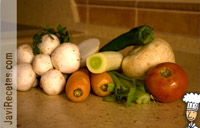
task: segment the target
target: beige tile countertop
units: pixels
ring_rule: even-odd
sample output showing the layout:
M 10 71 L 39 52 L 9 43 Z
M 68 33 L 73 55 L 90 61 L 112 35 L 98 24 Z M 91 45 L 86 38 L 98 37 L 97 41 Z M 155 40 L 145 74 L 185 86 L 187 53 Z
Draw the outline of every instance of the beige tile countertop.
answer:
M 113 103 L 109 102 L 103 102 L 101 97 L 96 96 L 92 92 L 86 100 L 82 102 L 77 103 L 69 101 L 63 91 L 60 95 L 54 96 L 49 96 L 44 93 L 41 88 L 37 87 L 25 92 L 18 92 L 17 97 L 17 118 L 18 122 L 17 126 L 20 128 L 136 128 L 140 127 L 149 128 L 183 128 L 187 126 L 188 122 L 185 116 L 185 111 L 186 105 L 181 99 L 175 102 L 171 103 L 166 103 L 152 102 L 148 104 L 141 105 L 132 103 L 131 107 L 128 107 L 122 104 Z M 176 63 L 180 65 L 185 70 L 187 74 L 189 79 L 188 92 L 196 92 L 200 93 L 200 79 L 199 81 L 200 75 L 200 55 L 196 53 L 184 52 L 175 48 Z M 111 37 L 101 37 L 95 36 L 81 35 L 73 38 L 73 43 L 79 43 L 85 39 L 92 37 L 98 37 L 103 45 L 104 44 L 113 38 Z M 200 118 L 199 114 L 195 122 L 200 128 Z M 183 36 L 182 41 L 186 40 Z M 121 52 L 125 53 L 128 49 Z

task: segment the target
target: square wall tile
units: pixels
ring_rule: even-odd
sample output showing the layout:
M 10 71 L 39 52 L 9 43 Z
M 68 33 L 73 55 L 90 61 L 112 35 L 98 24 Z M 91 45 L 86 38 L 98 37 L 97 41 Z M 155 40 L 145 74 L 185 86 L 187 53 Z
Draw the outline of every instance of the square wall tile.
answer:
M 154 28 L 155 31 L 161 32 L 165 32 L 169 33 L 186 35 L 193 36 L 199 36 L 200 34 L 200 13 L 181 12 L 179 11 L 160 11 L 154 10 L 148 9 L 150 10 L 144 9 L 146 10 L 140 9 L 138 11 L 138 25 L 145 25 L 143 24 L 149 25 Z
M 135 21 L 135 9 L 123 8 L 104 7 L 99 7 L 91 6 L 89 8 L 89 23 L 92 24 L 101 25 L 117 27 L 126 27 L 131 28 L 136 26 Z
M 87 12 L 88 14 L 87 10 L 87 6 L 85 5 L 78 5 L 77 8 L 79 16 L 80 22 L 83 23 L 87 23 Z
M 88 2 L 88 0 L 73 0 L 76 2 L 74 3 L 81 4 L 87 4 Z

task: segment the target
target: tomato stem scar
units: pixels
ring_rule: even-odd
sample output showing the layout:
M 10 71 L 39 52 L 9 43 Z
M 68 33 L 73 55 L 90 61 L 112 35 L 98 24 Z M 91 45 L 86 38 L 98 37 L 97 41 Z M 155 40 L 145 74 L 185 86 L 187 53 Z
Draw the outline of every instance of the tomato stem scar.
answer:
M 165 68 L 160 71 L 160 75 L 165 78 L 167 78 L 171 76 L 172 74 L 170 70 L 166 68 Z

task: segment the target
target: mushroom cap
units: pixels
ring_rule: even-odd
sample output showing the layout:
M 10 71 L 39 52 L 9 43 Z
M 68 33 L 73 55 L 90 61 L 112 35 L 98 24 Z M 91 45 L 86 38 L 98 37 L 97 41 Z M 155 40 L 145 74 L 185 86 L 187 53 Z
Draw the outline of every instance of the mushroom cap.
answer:
M 20 45 L 17 49 L 17 63 L 31 63 L 34 57 L 33 50 L 31 46 L 27 44 L 24 44 Z
M 50 56 L 46 54 L 39 54 L 35 56 L 33 62 L 33 68 L 34 72 L 38 75 L 41 75 L 50 70 L 54 68 L 53 67 Z
M 45 91 L 44 92 L 48 94 L 49 95 L 56 95 L 60 93 L 64 88 L 66 81 L 66 80 L 61 72 L 55 69 L 53 70 L 51 70 L 45 73 L 41 76 L 40 83 L 41 88 Z
M 22 91 L 27 91 L 31 88 L 33 84 L 36 79 L 36 75 L 33 70 L 31 64 L 25 63 L 21 63 L 17 65 L 17 90 Z
M 50 34 L 50 36 L 47 34 L 43 36 L 42 39 L 42 44 L 41 42 L 38 46 L 39 48 L 41 53 L 50 55 L 54 50 L 54 49 L 60 45 L 60 42 L 57 36 L 52 34 Z M 53 38 L 55 39 L 52 39 Z
M 80 65 L 80 52 L 78 46 L 76 44 L 68 43 L 63 43 L 54 50 L 51 56 L 52 63 L 55 68 L 63 73 L 68 73 L 66 74 L 72 73 L 79 69 Z

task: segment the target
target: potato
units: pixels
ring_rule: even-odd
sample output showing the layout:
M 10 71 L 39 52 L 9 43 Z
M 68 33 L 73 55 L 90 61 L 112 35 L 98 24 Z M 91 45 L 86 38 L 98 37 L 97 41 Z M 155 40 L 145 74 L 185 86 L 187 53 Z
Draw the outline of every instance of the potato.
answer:
M 159 38 L 155 38 L 152 42 L 144 46 L 140 46 L 135 48 L 129 52 L 127 56 L 123 59 L 122 64 L 122 69 L 124 74 L 129 77 L 144 77 L 149 69 L 158 64 L 164 62 L 170 62 L 175 63 L 175 58 L 173 50 L 171 46 L 165 41 Z

